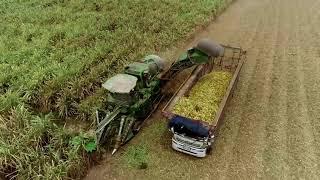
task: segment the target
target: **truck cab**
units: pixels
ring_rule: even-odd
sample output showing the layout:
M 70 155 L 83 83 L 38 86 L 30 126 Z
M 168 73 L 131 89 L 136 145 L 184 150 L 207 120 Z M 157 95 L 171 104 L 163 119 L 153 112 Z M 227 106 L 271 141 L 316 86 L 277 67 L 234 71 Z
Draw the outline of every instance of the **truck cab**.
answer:
M 178 115 L 176 115 L 170 119 L 168 127 L 173 134 L 172 141 L 172 148 L 178 151 L 198 157 L 205 157 L 207 153 L 211 150 L 211 146 L 214 140 L 214 136 L 212 132 L 212 128 L 210 126 L 199 121 L 194 120 Z

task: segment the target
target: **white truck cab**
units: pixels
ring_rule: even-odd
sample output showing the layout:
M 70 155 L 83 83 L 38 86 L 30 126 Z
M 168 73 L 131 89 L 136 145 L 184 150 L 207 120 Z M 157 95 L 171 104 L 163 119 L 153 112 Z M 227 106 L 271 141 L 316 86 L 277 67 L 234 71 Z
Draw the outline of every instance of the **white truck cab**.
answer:
M 172 140 L 172 147 L 173 149 L 193 156 L 200 157 L 204 157 L 210 152 L 214 139 L 214 134 L 210 135 L 209 132 L 207 135 L 201 134 L 197 134 L 197 131 L 195 131 L 191 132 L 190 124 L 190 121 L 186 119 L 183 121 L 189 121 L 189 123 L 188 123 L 184 124 L 174 122 L 174 123 L 175 124 L 171 123 L 171 127 L 168 129 L 173 133 Z M 197 123 L 196 124 L 196 129 L 201 129 L 198 127 L 203 127 Z M 203 128 L 202 130 L 206 130 L 210 131 L 210 129 Z M 199 131 L 202 132 L 204 131 Z
M 211 142 L 209 139 L 199 140 L 186 136 L 178 134 L 179 133 L 174 133 L 173 137 L 172 138 L 172 148 L 177 151 L 181 152 L 198 157 L 205 157 L 207 153 L 209 153 L 211 149 L 211 146 L 213 142 L 213 138 L 212 137 Z

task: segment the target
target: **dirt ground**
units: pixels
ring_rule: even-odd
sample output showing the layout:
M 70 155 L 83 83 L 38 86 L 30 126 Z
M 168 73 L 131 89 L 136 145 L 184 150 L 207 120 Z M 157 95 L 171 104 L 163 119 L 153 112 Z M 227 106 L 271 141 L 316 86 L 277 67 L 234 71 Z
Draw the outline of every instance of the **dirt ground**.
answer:
M 170 147 L 170 134 L 166 128 L 166 121 L 158 114 L 149 120 L 148 124 L 134 139 L 111 158 L 106 158 L 102 163 L 91 170 L 85 179 L 228 179 L 320 179 L 320 173 L 320 79 L 320 0 L 237 0 L 213 23 L 189 42 L 183 45 L 183 50 L 202 37 L 209 37 L 219 42 L 242 47 L 248 51 L 247 61 L 242 70 L 238 87 L 236 93 L 228 107 L 226 116 L 213 150 L 212 154 L 203 159 L 198 159 L 173 151 Z M 149 151 L 148 169 L 141 170 L 126 166 L 123 156 L 128 146 L 133 146 L 139 144 L 147 144 Z

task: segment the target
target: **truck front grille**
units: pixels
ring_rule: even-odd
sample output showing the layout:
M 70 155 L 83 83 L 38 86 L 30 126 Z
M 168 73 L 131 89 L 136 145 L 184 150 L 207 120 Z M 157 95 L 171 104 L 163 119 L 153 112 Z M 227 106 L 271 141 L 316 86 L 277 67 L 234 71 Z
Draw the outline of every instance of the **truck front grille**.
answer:
M 197 148 L 201 148 L 205 147 L 207 143 L 204 141 L 199 141 L 195 139 L 182 136 L 175 134 L 174 137 L 174 139 L 180 143 L 185 144 L 189 146 Z

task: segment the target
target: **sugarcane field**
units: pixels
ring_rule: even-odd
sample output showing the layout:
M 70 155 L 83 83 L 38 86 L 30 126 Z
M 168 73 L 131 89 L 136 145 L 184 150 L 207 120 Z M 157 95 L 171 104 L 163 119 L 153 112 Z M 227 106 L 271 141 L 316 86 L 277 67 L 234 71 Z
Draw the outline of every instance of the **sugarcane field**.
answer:
M 184 0 L 6 0 L 0 0 L 0 180 L 62 180 L 67 179 L 110 180 L 190 179 L 194 180 L 231 179 L 320 179 L 320 45 L 320 0 L 204 0 L 198 1 Z

